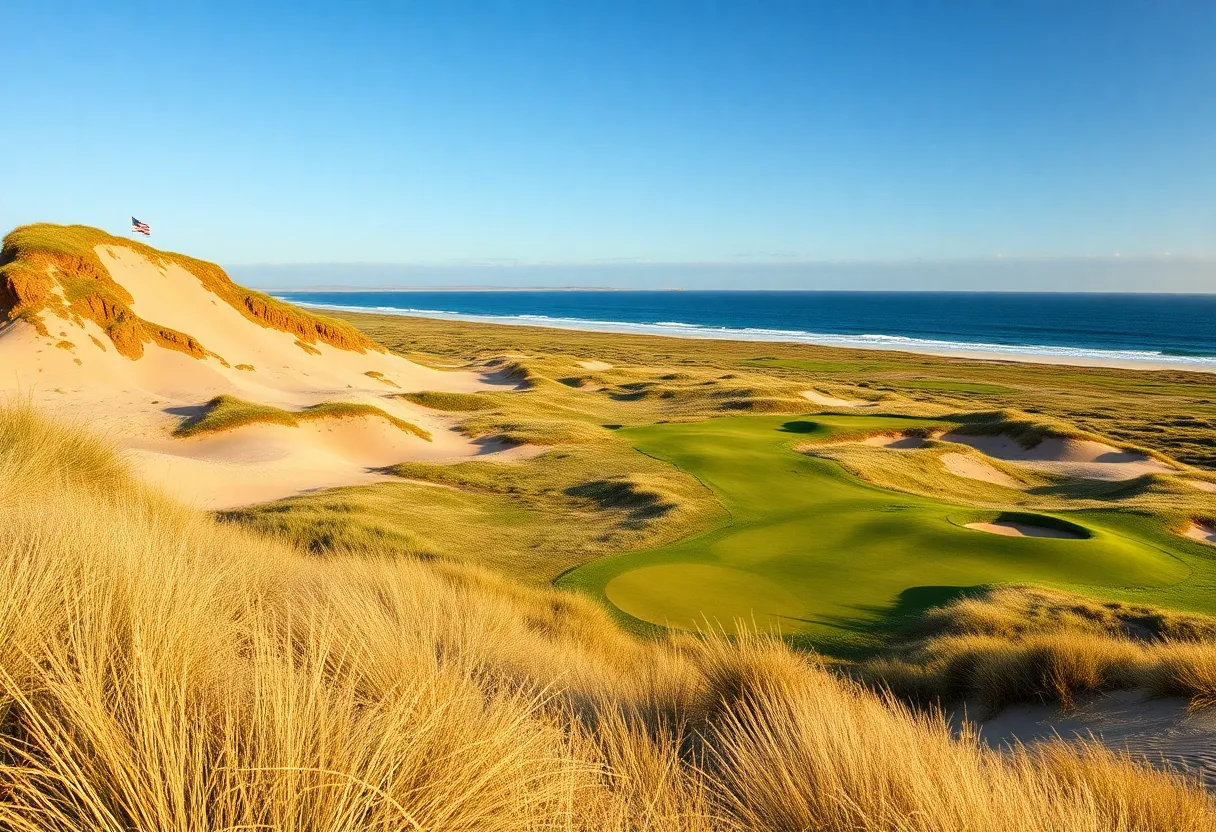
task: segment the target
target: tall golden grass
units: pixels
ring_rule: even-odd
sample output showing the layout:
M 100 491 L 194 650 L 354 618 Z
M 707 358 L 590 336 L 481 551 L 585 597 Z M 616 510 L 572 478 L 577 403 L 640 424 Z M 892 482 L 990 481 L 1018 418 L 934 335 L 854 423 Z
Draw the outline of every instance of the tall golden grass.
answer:
M 1079 696 L 1118 689 L 1146 689 L 1158 695 L 1187 697 L 1195 708 L 1216 706 L 1216 617 L 1116 602 L 1102 602 L 1062 592 L 1029 587 L 1001 587 L 930 610 L 918 624 L 924 635 L 899 651 L 899 655 L 873 660 L 862 667 L 862 675 L 909 699 L 932 702 L 940 699 L 971 700 L 993 712 L 1013 702 L 1038 699 L 1072 706 Z
M 446 564 L 365 556 L 319 559 L 173 504 L 130 479 L 104 448 L 19 406 L 0 411 L 0 828 L 12 830 L 477 830 L 481 832 L 548 830 L 1086 830 L 1216 830 L 1216 808 L 1198 785 L 1089 747 L 993 752 L 971 737 L 954 740 L 940 717 L 918 714 L 838 678 L 772 640 L 677 639 L 645 644 L 618 631 L 604 612 L 584 598 L 521 586 L 489 573 Z

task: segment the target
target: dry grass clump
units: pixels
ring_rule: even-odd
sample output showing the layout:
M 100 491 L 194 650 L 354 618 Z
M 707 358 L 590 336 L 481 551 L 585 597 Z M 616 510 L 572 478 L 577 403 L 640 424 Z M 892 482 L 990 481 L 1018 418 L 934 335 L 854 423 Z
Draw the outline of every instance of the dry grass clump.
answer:
M 1071 706 L 1079 696 L 1110 690 L 1144 688 L 1157 694 L 1188 697 L 1195 708 L 1216 704 L 1216 618 L 1118 602 L 1105 603 L 1065 593 L 1032 588 L 1012 587 L 990 590 L 979 596 L 960 599 L 924 614 L 917 627 L 922 636 L 899 650 L 897 656 L 874 660 L 861 667 L 862 676 L 905 697 L 923 702 L 937 700 L 975 700 L 992 711 L 1014 702 L 1036 699 Z
M 394 416 L 373 405 L 348 402 L 323 402 L 300 411 L 289 411 L 268 405 L 252 403 L 230 395 L 220 395 L 209 401 L 200 414 L 189 417 L 173 434 L 182 438 L 230 430 L 254 424 L 277 424 L 296 428 L 304 422 L 330 418 L 338 419 L 370 416 L 384 419 L 398 429 L 429 441 L 431 437 L 429 432 L 411 423 Z
M 488 410 L 493 409 L 497 406 L 495 402 L 487 396 L 479 394 L 431 391 L 421 391 L 399 394 L 400 398 L 430 409 L 452 412 L 468 412 Z
M 260 293 L 236 285 L 217 265 L 175 253 L 163 252 L 145 244 L 115 236 L 88 226 L 41 223 L 19 227 L 5 236 L 0 254 L 0 314 L 32 323 L 43 336 L 48 334 L 39 314 L 48 309 L 58 316 L 73 320 L 90 319 L 103 328 L 119 353 L 134 360 L 140 357 L 147 342 L 202 358 L 210 354 L 194 337 L 140 318 L 130 307 L 134 300 L 127 291 L 114 281 L 95 249 L 100 246 L 130 247 L 154 264 L 176 264 L 192 274 L 206 287 L 257 324 L 295 334 L 307 346 L 319 341 L 344 349 L 362 351 L 384 349 L 345 322 L 314 315 Z
M 0 691 L 6 714 L 0 729 L 0 827 L 16 831 L 286 829 L 530 832 L 537 830 L 924 830 L 1203 830 L 1216 828 L 1216 808 L 1198 785 L 1091 748 L 996 753 L 971 739 L 955 742 L 940 717 L 919 715 L 838 679 L 774 642 L 679 639 L 651 644 L 627 638 L 591 600 L 522 586 L 468 567 L 371 557 L 319 559 L 172 504 L 101 462 L 105 451 L 69 431 L 41 425 L 27 411 L 0 411 Z

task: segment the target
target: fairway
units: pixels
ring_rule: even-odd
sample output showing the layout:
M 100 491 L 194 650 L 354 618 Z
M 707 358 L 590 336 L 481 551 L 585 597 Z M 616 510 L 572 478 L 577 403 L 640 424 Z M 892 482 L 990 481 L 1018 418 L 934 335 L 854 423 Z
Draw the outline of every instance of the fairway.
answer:
M 861 482 L 830 461 L 800 454 L 790 447 L 799 441 L 936 426 L 934 421 L 887 416 L 723 417 L 703 422 L 646 426 L 621 431 L 641 452 L 675 465 L 706 483 L 729 513 L 729 519 L 713 529 L 664 547 L 594 561 L 565 574 L 558 583 L 594 592 L 636 621 L 692 629 L 710 622 L 732 630 L 736 618 L 801 638 L 819 649 L 841 653 L 864 648 L 898 617 L 946 601 L 965 588 L 1001 582 L 1031 582 L 1090 591 L 1162 588 L 1187 580 L 1189 569 L 1175 554 L 1141 536 L 1127 515 L 1105 511 L 1061 512 L 1042 521 L 1049 526 L 1065 518 L 1089 536 L 1072 539 L 1002 536 L 964 527 L 968 522 L 992 520 L 993 513 L 959 504 L 880 489 Z

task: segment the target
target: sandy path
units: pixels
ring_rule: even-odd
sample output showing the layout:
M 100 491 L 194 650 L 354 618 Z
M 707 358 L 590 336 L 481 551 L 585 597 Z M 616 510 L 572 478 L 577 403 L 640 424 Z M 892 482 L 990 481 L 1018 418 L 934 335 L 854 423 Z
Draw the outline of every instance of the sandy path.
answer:
M 956 476 L 990 483 L 1010 488 L 1019 488 L 1021 484 L 1003 472 L 983 461 L 975 459 L 962 453 L 950 452 L 941 455 L 940 460 L 944 468 L 950 473 Z
M 1124 691 L 1103 695 L 1067 713 L 1043 704 L 1026 704 L 1008 708 L 979 725 L 981 739 L 993 747 L 1008 748 L 1015 742 L 1029 744 L 1058 737 L 1069 740 L 1094 738 L 1111 749 L 1128 752 L 1160 767 L 1178 767 L 1200 778 L 1209 789 L 1216 789 L 1216 710 L 1189 711 L 1185 699 L 1150 699 L 1141 693 Z M 962 723 L 961 715 L 955 715 L 951 720 L 956 730 Z
M 1026 448 L 1010 436 L 978 436 L 951 432 L 939 437 L 944 441 L 967 445 L 988 456 L 1017 464 L 1040 471 L 1081 478 L 1116 481 L 1126 480 L 1152 473 L 1175 473 L 1175 469 L 1164 462 L 1139 454 L 1124 451 L 1106 444 L 1089 440 L 1067 439 L 1052 437 L 1044 439 L 1032 448 Z
M 1059 539 L 1082 539 L 1081 535 L 1063 530 L 1029 524 L 1010 521 L 997 521 L 993 522 L 976 522 L 964 524 L 966 528 L 1003 536 L 1048 538 Z

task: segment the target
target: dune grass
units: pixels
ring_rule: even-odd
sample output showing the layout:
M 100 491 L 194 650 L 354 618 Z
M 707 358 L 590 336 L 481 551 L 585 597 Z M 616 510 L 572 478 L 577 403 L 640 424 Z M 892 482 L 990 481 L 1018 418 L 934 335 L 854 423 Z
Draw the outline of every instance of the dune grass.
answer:
M 208 289 L 256 324 L 294 334 L 306 348 L 319 341 L 343 349 L 360 351 L 384 349 L 348 323 L 317 315 L 235 284 L 219 266 L 180 254 L 161 251 L 143 243 L 115 236 L 89 226 L 40 223 L 18 227 L 5 236 L 0 254 L 0 315 L 30 322 L 44 335 L 48 334 L 40 316 L 46 310 L 64 318 L 92 320 L 103 328 L 119 353 L 134 360 L 140 357 L 147 342 L 202 358 L 211 353 L 192 336 L 143 319 L 130 308 L 134 298 L 111 277 L 97 250 L 100 246 L 132 249 L 156 265 L 177 265 L 193 275 Z
M 1216 617 L 1173 611 L 1140 604 L 1101 602 L 1071 594 L 1029 587 L 1004 587 L 977 592 L 927 612 L 916 624 L 917 638 L 894 648 L 896 655 L 862 664 L 861 677 L 887 687 L 906 698 L 924 702 L 973 701 L 993 712 L 1010 703 L 1034 699 L 1072 706 L 1081 696 L 1117 689 L 1145 689 L 1158 695 L 1187 697 L 1195 707 L 1216 707 Z
M 274 424 L 296 427 L 305 422 L 327 419 L 338 419 L 368 417 L 382 418 L 400 430 L 430 441 L 431 437 L 429 432 L 411 423 L 394 416 L 373 405 L 348 402 L 323 402 L 298 411 L 290 411 L 271 406 L 249 402 L 230 395 L 221 395 L 210 400 L 199 414 L 189 417 L 175 430 L 174 435 L 183 438 L 232 430 L 255 424 Z
M 774 641 L 680 638 L 642 643 L 617 630 L 599 607 L 585 598 L 520 586 L 482 570 L 410 559 L 315 557 L 175 505 L 131 481 L 103 450 L 75 433 L 11 409 L 0 411 L 0 630 L 0 827 L 26 832 L 51 830 L 434 829 L 491 832 L 667 830 L 685 832 L 800 829 L 927 832 L 945 829 L 1172 832 L 1216 828 L 1216 806 L 1197 784 L 1091 747 L 1046 746 L 1000 754 L 967 737 L 954 741 L 941 718 L 917 713 L 842 680 Z
M 498 406 L 495 400 L 485 395 L 449 392 L 424 391 L 399 394 L 401 398 L 426 408 L 443 411 L 469 412 L 493 409 Z

